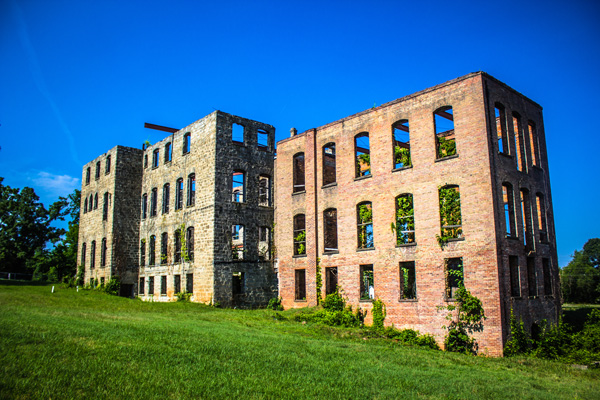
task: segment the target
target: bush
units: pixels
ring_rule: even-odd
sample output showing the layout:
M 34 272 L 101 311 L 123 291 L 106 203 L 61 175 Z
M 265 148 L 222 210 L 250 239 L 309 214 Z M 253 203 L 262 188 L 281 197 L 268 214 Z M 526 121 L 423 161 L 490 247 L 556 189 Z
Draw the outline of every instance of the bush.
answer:
M 185 292 L 180 292 L 176 293 L 176 297 L 178 302 L 190 302 L 190 301 L 192 294 L 192 293 Z
M 376 331 L 380 332 L 384 330 L 384 322 L 386 315 L 386 311 L 385 304 L 379 298 L 373 301 L 372 309 L 373 323 L 373 327 Z
M 524 324 L 522 320 L 517 321 L 512 309 L 511 307 L 510 321 L 510 325 L 511 329 L 510 338 L 507 342 L 504 349 L 504 356 L 511 356 L 521 354 L 527 354 L 530 350 L 532 346 L 532 342 L 524 327 Z
M 284 309 L 282 305 L 282 301 L 281 297 L 277 297 L 269 300 L 269 302 L 266 308 L 269 309 L 277 311 L 283 311 Z
M 119 277 L 115 276 L 112 276 L 110 280 L 106 283 L 103 289 L 106 293 L 113 295 L 118 295 L 120 290 L 120 281 Z
M 331 326 L 354 327 L 359 327 L 363 325 L 365 315 L 359 307 L 354 313 L 351 306 L 347 306 L 343 311 L 335 310 L 330 310 L 324 309 L 313 312 L 300 312 L 293 317 L 297 321 L 305 321 L 325 324 Z
M 333 311 L 343 311 L 346 307 L 346 301 L 343 296 L 343 292 L 341 288 L 337 287 L 335 292 L 328 295 L 325 298 L 321 303 L 322 307 L 326 310 Z

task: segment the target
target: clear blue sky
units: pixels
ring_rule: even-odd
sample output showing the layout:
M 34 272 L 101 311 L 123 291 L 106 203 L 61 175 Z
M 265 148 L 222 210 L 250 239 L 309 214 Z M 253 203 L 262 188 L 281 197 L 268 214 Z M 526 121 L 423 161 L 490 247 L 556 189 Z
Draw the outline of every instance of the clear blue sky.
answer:
M 153 142 L 163 138 L 163 133 L 142 128 L 145 122 L 181 128 L 217 109 L 275 125 L 278 141 L 288 136 L 291 126 L 303 131 L 480 69 L 487 72 L 544 106 L 544 112 L 560 266 L 591 237 L 600 237 L 600 179 L 598 175 L 600 140 L 596 94 L 600 92 L 600 7 L 596 1 L 443 1 L 270 1 L 118 1 L 0 0 L 0 175 L 13 187 L 33 186 L 46 205 L 80 186 L 81 165 L 118 144 L 137 148 L 147 139 Z

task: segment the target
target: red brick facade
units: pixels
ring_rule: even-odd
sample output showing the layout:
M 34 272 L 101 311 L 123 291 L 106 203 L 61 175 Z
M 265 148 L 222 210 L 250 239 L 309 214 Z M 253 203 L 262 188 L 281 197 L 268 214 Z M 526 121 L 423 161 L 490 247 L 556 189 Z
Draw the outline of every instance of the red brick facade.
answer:
M 361 265 L 372 265 L 374 295 L 387 305 L 387 324 L 434 334 L 443 343 L 445 316 L 436 306 L 448 305 L 447 259 L 462 259 L 465 286 L 483 301 L 487 318 L 483 332 L 476 336 L 482 352 L 500 356 L 509 331 L 510 307 L 529 325 L 543 318 L 555 322 L 560 311 L 557 261 L 551 196 L 541 107 L 485 73 L 474 73 L 292 137 L 278 143 L 276 174 L 276 239 L 280 294 L 285 308 L 316 305 L 316 273 L 318 262 L 323 276 L 322 290 L 325 295 L 326 267 L 336 267 L 338 283 L 352 304 L 370 311 L 371 300 L 361 300 Z M 440 187 L 457 187 L 460 195 L 460 227 L 453 227 L 456 238 L 441 247 L 436 236 L 442 236 L 440 209 Z M 396 197 L 404 194 L 412 194 L 414 212 L 414 241 L 400 244 L 391 225 L 396 222 Z M 398 168 L 395 162 L 392 124 L 408 119 L 411 166 Z M 335 208 L 337 220 L 337 250 L 325 249 L 324 211 Z M 405 295 L 401 289 L 400 262 L 414 262 L 416 296 Z M 335 182 L 323 186 L 324 145 L 335 143 Z M 504 207 L 503 184 L 512 185 L 514 197 L 509 216 L 515 222 L 508 237 Z M 355 136 L 368 132 L 370 168 L 362 160 L 357 167 L 356 151 L 365 152 L 361 144 L 355 145 Z M 359 227 L 358 204 L 370 201 L 372 214 L 371 227 Z M 299 254 L 298 227 L 294 228 L 294 216 L 305 215 L 305 254 Z M 304 152 L 304 182 L 298 182 L 294 192 L 294 156 Z M 499 102 L 506 118 L 505 135 L 498 139 L 495 107 Z M 438 149 L 439 136 L 456 142 L 456 155 Z M 298 294 L 297 270 L 305 270 L 305 300 L 296 298 Z M 436 137 L 436 113 L 445 116 L 450 128 Z M 515 140 L 513 112 L 520 122 L 519 140 Z M 509 262 L 513 263 L 512 294 Z M 521 167 L 519 171 L 516 156 L 519 148 Z M 329 224 L 328 238 L 333 230 Z M 501 144 L 506 155 L 499 151 Z

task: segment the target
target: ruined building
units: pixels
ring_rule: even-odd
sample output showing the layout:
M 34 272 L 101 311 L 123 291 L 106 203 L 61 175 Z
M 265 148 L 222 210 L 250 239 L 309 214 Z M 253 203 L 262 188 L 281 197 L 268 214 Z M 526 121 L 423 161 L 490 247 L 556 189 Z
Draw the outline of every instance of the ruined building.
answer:
M 247 305 L 263 304 L 277 289 L 273 280 L 277 270 L 278 292 L 286 308 L 316 306 L 319 291 L 323 297 L 341 286 L 350 303 L 369 311 L 374 297 L 383 300 L 387 307 L 386 323 L 434 334 L 441 343 L 444 336 L 445 315 L 437 307 L 451 304 L 460 281 L 483 302 L 487 318 L 483 332 L 476 335 L 482 349 L 490 355 L 500 355 L 508 334 L 511 309 L 529 325 L 544 318 L 556 323 L 560 310 L 556 246 L 542 110 L 541 106 L 485 73 L 477 72 L 302 133 L 278 142 L 276 172 L 274 168 L 274 127 L 216 112 L 143 150 L 116 147 L 84 167 L 80 237 L 80 260 L 86 268 L 86 279 L 120 274 L 130 290 L 145 299 L 167 300 L 180 291 L 192 292 L 194 301 Z M 236 124 L 243 126 L 241 136 L 236 136 Z
M 217 111 L 180 130 L 160 127 L 172 133 L 157 144 L 146 146 L 141 150 L 117 146 L 84 166 L 80 231 L 80 263 L 85 266 L 85 281 L 106 282 L 114 273 L 121 276 L 123 295 L 135 295 L 156 301 L 173 300 L 178 292 L 191 293 L 193 301 L 231 306 L 255 306 L 264 304 L 276 294 L 277 283 L 271 260 L 271 234 L 273 223 L 272 184 L 274 169 L 274 130 L 272 126 Z

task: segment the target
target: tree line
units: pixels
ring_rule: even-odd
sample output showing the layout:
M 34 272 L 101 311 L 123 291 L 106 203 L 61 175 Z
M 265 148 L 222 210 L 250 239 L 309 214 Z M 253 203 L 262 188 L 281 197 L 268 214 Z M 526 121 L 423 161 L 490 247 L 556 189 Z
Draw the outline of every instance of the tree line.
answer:
M 42 204 L 32 188 L 26 186 L 22 189 L 14 188 L 3 184 L 4 178 L 0 177 L 0 272 L 31 275 L 33 280 L 44 280 L 59 281 L 65 278 L 73 278 L 77 271 L 77 252 L 79 228 L 80 200 L 81 191 L 76 189 L 66 197 L 61 197 L 47 208 Z M 68 230 L 54 226 L 59 221 L 64 221 L 68 218 Z
M 570 263 L 560 271 L 561 285 L 564 303 L 580 303 L 595 304 L 600 303 L 600 238 L 594 238 L 588 240 L 581 251 L 576 250 Z

